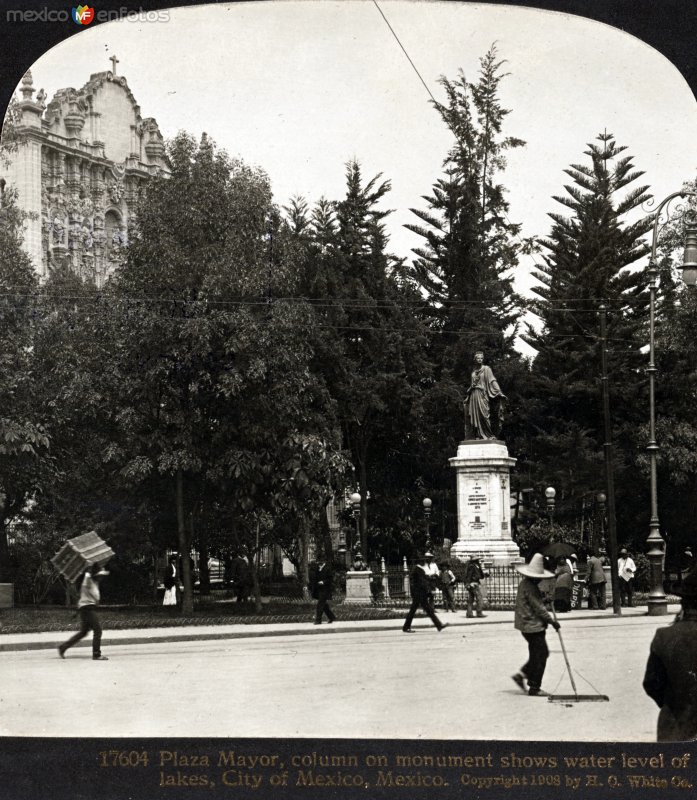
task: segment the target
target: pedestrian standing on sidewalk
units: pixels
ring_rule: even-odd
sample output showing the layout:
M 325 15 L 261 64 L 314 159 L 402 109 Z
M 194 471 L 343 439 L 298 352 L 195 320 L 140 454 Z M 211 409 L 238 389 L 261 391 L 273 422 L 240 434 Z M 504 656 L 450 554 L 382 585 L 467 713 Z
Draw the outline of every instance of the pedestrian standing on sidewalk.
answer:
M 439 580 L 443 598 L 443 603 L 444 611 L 455 612 L 454 597 L 454 588 L 457 581 L 456 577 L 447 563 L 442 563 L 441 567 Z
M 417 610 L 420 606 L 440 632 L 446 625 L 439 620 L 434 611 L 431 600 L 432 594 L 432 580 L 430 575 L 427 571 L 425 556 L 418 556 L 417 563 L 411 573 L 410 587 L 412 598 L 412 602 L 403 626 L 403 632 L 413 632 L 411 624 Z
M 78 602 L 78 610 L 80 615 L 81 625 L 80 631 L 58 647 L 58 651 L 61 658 L 65 658 L 65 652 L 79 641 L 86 636 L 89 631 L 93 630 L 92 651 L 92 660 L 109 660 L 101 654 L 101 644 L 102 630 L 96 610 L 100 600 L 100 591 L 99 582 L 103 576 L 109 575 L 109 572 L 95 564 L 88 564 L 81 583 L 80 594 Z
M 435 589 L 438 587 L 440 572 L 439 568 L 435 560 L 434 554 L 427 550 L 424 555 L 425 563 L 425 570 L 431 581 L 431 590 L 432 596 Z M 431 599 L 433 600 L 433 595 Z
M 315 620 L 314 624 L 317 625 L 321 624 L 323 615 L 327 615 L 328 623 L 333 623 L 335 616 L 329 605 L 329 601 L 332 597 L 332 591 L 333 575 L 332 570 L 329 564 L 323 560 L 318 562 L 311 577 L 310 588 L 312 595 L 317 601 Z
M 515 608 L 515 628 L 519 630 L 528 643 L 529 660 L 513 677 L 514 682 L 531 696 L 546 694 L 540 689 L 549 653 L 546 641 L 546 627 L 551 624 L 557 631 L 561 627 L 545 607 L 539 585 L 541 580 L 555 577 L 553 573 L 544 569 L 544 556 L 536 552 L 528 565 L 516 566 L 517 571 L 523 576 L 518 586 Z
M 487 576 L 481 566 L 479 558 L 475 555 L 471 554 L 466 565 L 463 579 L 467 592 L 467 611 L 466 616 L 471 619 L 474 615 L 473 609 L 476 608 L 476 616 L 482 618 L 486 616 L 483 612 L 482 607 L 482 595 L 480 581 Z
M 589 588 L 589 609 L 606 610 L 606 578 L 602 563 L 599 557 L 594 554 L 587 559 L 587 581 Z
M 554 589 L 554 608 L 557 613 L 565 613 L 570 611 L 573 591 L 573 578 L 572 569 L 569 565 L 569 560 L 562 557 L 558 557 L 555 572 L 556 579 Z
M 620 595 L 620 601 L 622 606 L 633 607 L 633 584 L 636 567 L 635 563 L 629 554 L 626 548 L 621 548 L 618 560 L 619 587 Z
M 177 604 L 177 586 L 178 582 L 177 571 L 177 556 L 171 555 L 163 578 L 163 583 L 165 591 L 163 598 L 163 606 L 166 606 L 173 610 L 176 610 Z
M 697 572 L 693 571 L 685 580 L 679 590 L 674 592 L 682 597 L 682 610 L 672 625 L 658 629 L 651 644 L 643 685 L 644 690 L 660 707 L 657 726 L 657 741 L 684 741 L 697 739 Z

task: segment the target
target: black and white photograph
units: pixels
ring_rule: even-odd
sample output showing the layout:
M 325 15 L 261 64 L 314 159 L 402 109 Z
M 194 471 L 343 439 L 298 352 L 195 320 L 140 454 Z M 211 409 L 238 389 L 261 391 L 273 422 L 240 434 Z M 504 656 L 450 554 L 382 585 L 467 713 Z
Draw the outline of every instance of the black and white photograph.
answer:
M 61 30 L 34 60 L 6 76 L 0 158 L 0 749 L 75 738 L 117 743 L 95 749 L 92 770 L 108 784 L 98 790 L 87 779 L 74 797 L 118 797 L 114 774 L 147 775 L 152 795 L 188 796 L 203 788 L 258 798 L 324 788 L 377 799 L 411 786 L 415 797 L 491 797 L 514 788 L 531 797 L 565 788 L 597 798 L 652 788 L 691 791 L 690 743 L 697 739 L 697 287 L 697 103 L 689 80 L 664 52 L 621 26 L 547 6 L 418 0 L 270 0 L 173 6 L 0 5 L 0 30 Z M 177 738 L 231 742 L 228 748 L 177 748 Z M 379 740 L 410 755 L 383 758 Z M 359 743 L 337 755 L 331 742 Z M 291 741 L 288 752 L 258 744 Z M 30 782 L 9 800 L 32 796 Z

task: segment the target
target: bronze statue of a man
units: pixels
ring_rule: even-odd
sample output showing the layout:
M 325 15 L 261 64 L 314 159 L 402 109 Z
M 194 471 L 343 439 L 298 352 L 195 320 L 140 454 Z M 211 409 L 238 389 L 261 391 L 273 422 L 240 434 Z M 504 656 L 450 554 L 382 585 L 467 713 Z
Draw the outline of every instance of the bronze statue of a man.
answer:
M 485 365 L 483 352 L 479 351 L 474 355 L 475 365 L 471 375 L 471 383 L 466 393 L 464 402 L 465 410 L 465 439 L 497 439 L 500 431 L 503 409 L 502 401 L 506 399 L 500 388 L 491 368 Z M 495 411 L 492 421 L 491 406 Z

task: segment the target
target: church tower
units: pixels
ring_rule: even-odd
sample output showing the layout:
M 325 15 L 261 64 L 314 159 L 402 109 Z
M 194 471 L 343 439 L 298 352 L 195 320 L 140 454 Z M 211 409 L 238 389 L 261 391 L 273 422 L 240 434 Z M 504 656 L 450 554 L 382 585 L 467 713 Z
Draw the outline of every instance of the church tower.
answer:
M 111 70 L 93 74 L 81 89 L 66 88 L 58 90 L 48 104 L 43 89 L 35 95 L 31 71 L 27 72 L 21 82 L 17 134 L 19 142 L 17 150 L 11 153 L 9 166 L 0 164 L 1 173 L 17 192 L 19 205 L 27 214 L 24 245 L 40 277 L 45 280 L 52 268 L 64 263 L 81 276 L 101 286 L 122 259 L 139 190 L 149 177 L 169 173 L 163 138 L 154 118 L 143 118 L 125 77 L 116 75 L 118 59 L 113 55 Z

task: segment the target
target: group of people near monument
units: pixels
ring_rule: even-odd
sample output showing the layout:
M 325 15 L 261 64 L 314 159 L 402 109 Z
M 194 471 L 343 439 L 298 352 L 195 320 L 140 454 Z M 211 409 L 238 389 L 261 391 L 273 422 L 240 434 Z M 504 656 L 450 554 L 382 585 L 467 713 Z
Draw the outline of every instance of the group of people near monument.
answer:
M 432 552 L 428 551 L 423 555 L 418 557 L 410 575 L 410 586 L 412 601 L 402 630 L 408 633 L 413 631 L 411 625 L 417 610 L 421 608 L 440 632 L 448 623 L 442 623 L 435 613 L 434 606 L 435 591 L 440 588 L 442 595 L 444 612 L 455 612 L 454 590 L 458 580 L 449 565 L 445 563 L 439 567 L 436 563 Z M 462 580 L 467 592 L 467 617 L 474 617 L 476 611 L 476 617 L 484 617 L 481 586 L 480 582 L 486 575 L 476 554 L 471 556 L 465 566 Z

